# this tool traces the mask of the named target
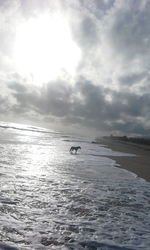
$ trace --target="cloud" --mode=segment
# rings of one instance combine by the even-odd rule
[[[106,16],[103,21],[103,27],[104,25],[103,34],[103,43],[105,42],[111,48],[110,50],[112,54],[116,63],[119,62],[122,64],[122,69],[129,71],[131,66],[133,72],[141,70],[142,71],[146,69],[149,61],[148,45],[150,41],[150,18],[149,20],[150,12],[150,3],[145,1],[145,6],[141,8],[141,1],[136,1],[136,6],[134,1],[128,1],[120,6],[116,6],[112,9],[110,11]]]
[[[126,75],[122,75],[118,80],[119,80],[120,84],[124,84],[128,86],[140,83],[143,79],[147,78],[147,72],[143,71],[144,72],[135,73]]]
[[[69,102],[70,88],[65,87],[65,84],[55,81],[57,82],[52,82],[48,84],[39,90],[35,90],[34,88],[30,88],[29,86],[25,87],[25,86],[19,83],[13,83],[8,87],[14,90],[12,93],[13,97],[16,99],[18,107],[24,107],[25,112],[26,111],[33,110],[38,113],[43,114],[43,116],[49,114],[60,117],[66,114],[68,110],[69,105],[68,104]]]
[[[8,110],[9,105],[8,104],[8,99],[7,99],[0,95],[0,110],[1,114],[5,114]]]
[[[117,0],[112,2],[107,11],[103,11],[103,15],[98,17],[92,13],[89,16],[88,13],[83,11],[82,19],[78,27],[78,33],[75,33],[78,39],[77,40],[84,51],[83,58],[80,69],[81,74],[92,81],[96,84],[104,85],[111,88],[122,85],[120,79],[126,76],[133,76],[142,74],[145,70],[146,75],[149,70],[148,66],[150,58],[148,48],[150,40],[150,20],[149,18],[150,14],[149,1],[135,1],[124,1]],[[102,1],[99,1],[99,9],[101,5]],[[107,78],[111,78],[111,85],[109,80]]]
[[[98,37],[97,31],[96,24],[92,18],[90,17],[84,17],[81,21],[80,26],[78,31],[79,32],[75,34],[78,36],[78,41],[80,45],[84,49],[88,49],[90,46],[90,48],[97,45]]]
[[[149,127],[150,123],[149,113],[150,99],[150,71],[149,67],[150,63],[150,54],[149,50],[150,38],[150,2],[146,0],[131,0],[123,1],[119,0],[83,1],[72,0],[56,1],[28,1],[19,0],[13,1],[8,0],[4,1],[0,0],[0,19],[1,23],[0,34],[0,75],[2,90],[0,98],[0,110],[2,115],[7,112],[8,118],[12,117],[21,119],[34,120],[42,119],[43,125],[50,122],[56,124],[61,128],[80,128],[99,133],[105,133],[109,132],[150,135]],[[15,39],[15,29],[18,22],[27,20],[31,17],[46,13],[50,14],[56,10],[66,16],[71,28],[73,38],[80,48],[82,52],[82,57],[76,75],[73,79],[69,76],[61,76],[56,80],[45,83],[41,86],[35,86],[31,84],[29,79],[19,75],[15,70],[13,62],[13,47]]]
[[[149,120],[148,113],[149,113],[150,97],[146,94],[141,97],[135,94],[123,93],[114,91],[110,93],[113,100],[109,101],[105,98],[109,91],[108,89],[104,89],[100,86],[96,86],[91,82],[81,78],[75,85],[74,87],[70,87],[66,82],[54,81],[56,82],[51,82],[42,88],[40,92],[28,89],[16,83],[11,86],[11,89],[16,90],[12,94],[16,100],[16,104],[12,107],[14,112],[24,113],[28,114],[32,110],[36,114],[42,116],[44,120],[53,119],[53,122],[59,121],[62,127],[68,126],[81,127],[84,131],[84,128],[106,133],[107,131],[135,133],[140,133],[140,128],[143,133],[149,132],[147,128]],[[145,116],[145,123],[139,121]]]

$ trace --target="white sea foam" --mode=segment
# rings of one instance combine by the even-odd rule
[[[12,127],[8,124],[2,124],[0,131],[0,230],[0,240],[4,243],[0,245],[0,249],[10,249],[9,246],[17,248],[21,250],[63,249],[129,249],[143,249],[148,250],[150,243],[150,217],[149,213],[150,209],[150,184],[142,179],[136,177],[130,172],[120,168],[115,168],[116,162],[107,157],[113,155],[125,155],[124,153],[114,152],[110,149],[106,148],[101,145],[93,144],[87,139],[56,133],[34,129],[34,131],[27,126],[18,130],[16,125]],[[80,145],[82,149],[77,155],[69,154],[69,148],[73,145]]]

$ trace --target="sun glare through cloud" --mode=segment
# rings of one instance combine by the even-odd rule
[[[59,15],[54,15],[52,16],[42,16],[35,19],[33,18],[19,25],[16,30],[16,39],[14,51],[14,55],[16,68],[19,74],[28,77],[32,79],[33,83],[40,84],[57,78],[65,72],[73,77],[81,57],[81,53],[80,49],[73,39],[72,37],[71,30],[69,24],[65,18]]]
[[[13,0],[0,0],[0,79],[1,83],[0,104],[0,120],[43,126],[51,129],[95,136],[111,134],[137,136],[150,136],[150,117],[149,113],[150,99],[150,54],[149,50],[150,38],[150,0],[135,0],[126,1],[116,0],[63,0],[50,1],[46,0]]]

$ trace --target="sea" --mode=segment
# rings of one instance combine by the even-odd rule
[[[0,249],[7,250],[32,250],[61,249],[66,250],[70,249],[87,250],[97,249],[106,250],[131,250],[135,249],[150,250],[150,183],[130,172],[124,169],[118,167],[115,161],[111,159],[111,156],[117,156],[137,157],[137,156],[114,151],[104,145],[93,143],[91,138],[52,131],[47,129],[26,125],[12,123],[0,122]],[[76,154],[68,152],[71,146],[81,146],[81,149]]]

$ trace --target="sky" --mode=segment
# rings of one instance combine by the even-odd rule
[[[150,0],[57,0],[53,1],[47,0],[0,0],[0,84],[1,88],[0,95],[0,120],[4,121],[31,124],[61,131],[92,135],[135,135],[150,136],[150,48]]]

